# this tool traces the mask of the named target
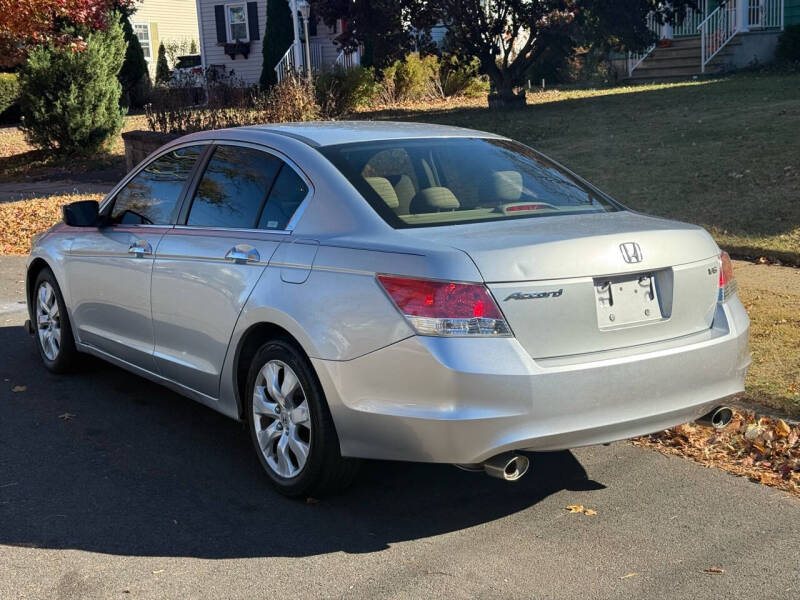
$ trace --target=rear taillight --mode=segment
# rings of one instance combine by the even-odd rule
[[[720,255],[721,264],[719,274],[719,294],[718,298],[721,303],[726,300],[731,296],[735,294],[737,290],[737,284],[734,275],[732,262],[730,257],[727,252],[722,252]]]
[[[379,282],[400,311],[408,320],[418,334],[433,336],[510,336],[511,332],[503,316],[494,300],[484,285],[436,281],[386,275],[378,275]]]

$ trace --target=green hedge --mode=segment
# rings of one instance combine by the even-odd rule
[[[17,73],[0,73],[0,122],[14,122],[19,120],[20,112],[18,103],[20,92]]]
[[[92,154],[106,147],[119,132],[123,124],[124,111],[119,104],[122,87],[117,77],[123,63],[126,49],[123,30],[118,19],[114,18],[106,31],[96,31],[86,35],[86,49],[76,53],[69,48],[43,44],[32,51],[20,71],[20,103],[24,120],[22,128],[28,141],[37,148],[58,150],[66,154]]]
[[[776,50],[776,57],[780,60],[790,62],[800,62],[800,24],[794,24],[786,27],[779,37]]]

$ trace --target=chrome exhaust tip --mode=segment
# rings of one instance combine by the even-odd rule
[[[733,415],[732,409],[726,406],[721,406],[715,408],[705,415],[695,420],[699,424],[712,427],[715,429],[720,430],[728,426],[732,419]]]
[[[483,469],[487,475],[508,481],[516,481],[526,474],[529,468],[530,462],[528,458],[520,454],[512,452],[506,452],[493,457],[483,463]]]

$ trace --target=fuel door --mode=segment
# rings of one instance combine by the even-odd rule
[[[276,266],[280,266],[281,281],[288,283],[303,284],[310,274],[319,245],[319,241],[298,239],[282,242],[270,262]]]

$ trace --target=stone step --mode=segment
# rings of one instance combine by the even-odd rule
[[[700,35],[684,38],[675,38],[671,41],[671,45],[664,49],[673,48],[683,48],[700,47]]]
[[[699,47],[696,48],[656,48],[648,56],[646,60],[670,60],[675,58],[694,57],[701,57],[701,52]]]
[[[670,81],[686,79],[701,75],[701,55],[699,38],[685,38],[672,41],[673,45],[667,48],[655,48],[651,53],[634,71],[627,81]],[[712,74],[720,70],[725,61],[726,56],[741,42],[738,38],[734,38],[718,53],[706,67],[705,74]]]
[[[645,60],[634,72],[639,70],[656,69],[662,70],[666,69],[699,68],[701,61],[700,56],[688,58],[680,59]]]
[[[642,79],[647,80],[671,78],[682,79],[686,79],[696,75],[700,75],[700,66],[698,64],[692,67],[664,69],[652,68],[647,69],[637,68],[627,80],[633,80]]]

